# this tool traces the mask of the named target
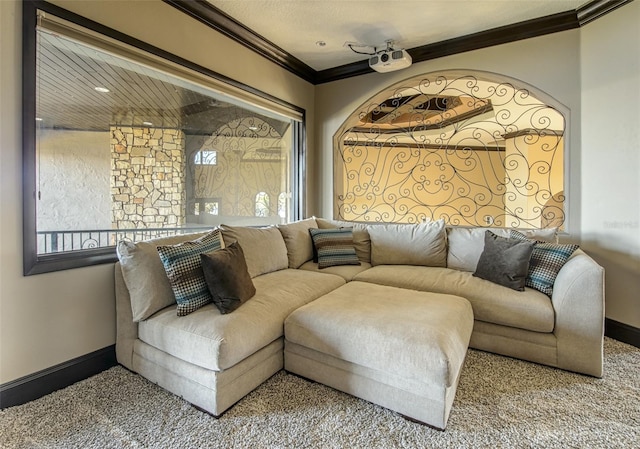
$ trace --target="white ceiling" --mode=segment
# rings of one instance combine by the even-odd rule
[[[549,15],[574,10],[588,2],[588,0],[206,0],[210,3],[250,29],[283,49],[317,71],[367,59],[364,55],[355,54],[344,45],[348,42],[384,47],[387,40],[393,40],[396,48],[412,48]],[[316,45],[319,40],[327,44],[323,47]],[[373,51],[373,48],[362,48],[363,51]]]

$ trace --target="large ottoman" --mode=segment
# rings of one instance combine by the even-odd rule
[[[473,313],[469,302],[464,298],[451,295],[430,293],[353,281],[294,311],[285,321],[285,367],[287,371],[324,384],[395,411],[409,418],[440,429],[445,429],[473,327]]]

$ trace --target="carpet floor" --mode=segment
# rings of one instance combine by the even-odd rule
[[[391,411],[281,371],[242,400],[219,419],[199,411],[181,399],[121,367],[117,367],[32,402],[0,411],[0,447],[9,449],[44,448],[386,448],[640,448],[640,349],[606,338],[605,343],[605,374],[601,380],[479,351],[469,350],[446,431],[442,432],[406,420]]]

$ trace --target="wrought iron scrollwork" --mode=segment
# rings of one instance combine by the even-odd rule
[[[249,116],[231,121],[219,129],[210,137],[206,139],[197,151],[215,151],[216,157],[215,164],[206,165],[190,164],[192,176],[194,180],[193,193],[194,198],[220,197],[220,215],[231,216],[256,216],[256,196],[260,191],[275,199],[268,204],[268,211],[261,209],[263,216],[276,216],[278,212],[276,199],[283,190],[285,181],[282,171],[283,163],[286,167],[288,151],[283,146],[282,135],[272,125],[256,117]]]
[[[334,136],[335,158],[334,215],[340,219],[370,222],[414,222],[443,218],[452,225],[536,228],[563,225],[564,219],[563,161],[565,118],[557,108],[535,97],[529,89],[512,82],[492,81],[489,77],[456,73],[446,73],[421,76],[404,81],[378,94],[352,114]]]

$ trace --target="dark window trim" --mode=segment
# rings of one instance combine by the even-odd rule
[[[118,259],[114,247],[91,249],[51,255],[37,255],[36,184],[36,129],[35,125],[36,109],[36,14],[38,9],[84,27],[205,75],[212,78],[298,112],[302,115],[302,122],[294,122],[296,134],[304,136],[306,114],[304,109],[267,93],[239,82],[147,43],[57,6],[41,0],[23,0],[23,39],[22,72],[23,80],[22,91],[23,107],[22,116],[23,124],[22,135],[23,157],[23,275],[30,275],[114,262]],[[292,173],[299,189],[305,185],[299,180],[304,177],[306,146],[306,139],[296,139],[298,146],[298,162]],[[293,218],[300,218],[306,192],[298,189],[300,205],[293,212]]]
[[[517,23],[427,45],[406,49],[415,63],[450,55],[562,31],[578,28],[632,1],[633,0],[595,0],[577,9]],[[204,0],[162,0],[170,5],[232,39],[305,80],[316,85],[374,72],[365,60],[339,66],[324,70],[316,71],[295,57],[245,26]]]

